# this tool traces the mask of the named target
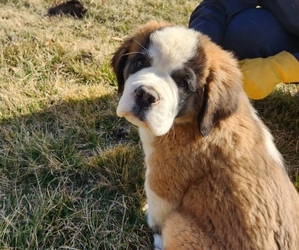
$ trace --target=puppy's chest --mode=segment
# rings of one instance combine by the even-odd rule
[[[180,197],[173,197],[179,195],[180,196],[194,179],[198,177],[198,173],[194,172],[199,169],[195,167],[195,163],[194,154],[189,147],[185,145],[184,147],[166,138],[155,138],[143,131],[140,135],[143,145],[145,156],[145,161],[147,169],[146,172],[146,180],[151,190],[158,194],[160,197],[165,198],[169,201]]]

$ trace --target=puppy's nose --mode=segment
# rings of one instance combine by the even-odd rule
[[[136,103],[141,106],[144,107],[148,107],[159,100],[159,96],[157,92],[150,86],[141,86],[135,90],[136,98]]]

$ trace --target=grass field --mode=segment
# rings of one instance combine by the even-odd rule
[[[199,1],[171,0],[173,1],[153,0],[138,1],[134,0],[84,1],[88,11],[82,20],[64,16],[50,18],[45,16],[47,9],[58,1],[34,0],[0,0],[0,249],[151,249],[152,236],[145,222],[143,180],[144,169],[143,154],[136,129],[122,119],[116,117],[115,111],[118,99],[115,79],[109,66],[111,55],[122,39],[133,29],[151,19],[164,20],[186,26],[191,12]],[[292,97],[298,86],[294,85],[280,85],[272,95],[263,100],[254,102],[256,108],[272,131],[279,149],[283,154],[295,185],[299,186],[299,98]]]

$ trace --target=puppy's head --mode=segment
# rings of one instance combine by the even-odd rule
[[[199,129],[202,135],[208,135],[212,128],[218,124],[220,120],[225,119],[237,109],[238,95],[242,89],[240,84],[241,74],[238,69],[236,62],[229,53],[225,52],[211,42],[209,38],[193,30],[154,22],[150,22],[141,28],[134,34],[126,39],[113,56],[111,63],[117,78],[119,91],[122,95],[116,112],[120,117],[124,117],[133,124],[147,129],[157,137],[166,134],[175,123],[189,122],[194,120],[198,122]]]

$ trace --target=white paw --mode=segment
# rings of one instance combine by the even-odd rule
[[[161,229],[154,221],[149,213],[147,215],[147,221],[149,226],[152,230],[154,234],[159,234],[161,233]]]
[[[163,250],[163,243],[162,236],[159,234],[154,234],[154,250]]]

